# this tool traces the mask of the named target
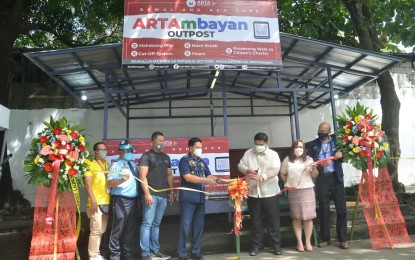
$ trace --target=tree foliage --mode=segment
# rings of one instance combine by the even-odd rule
[[[15,43],[15,47],[63,48],[99,44],[119,42],[122,36],[123,8],[123,0],[33,0],[31,5],[26,8],[23,14],[23,18],[22,31]]]
[[[281,31],[349,46],[367,49],[360,38],[365,36],[364,31],[371,32],[369,38],[372,42],[373,46],[371,50],[379,51],[400,52],[398,45],[401,44],[406,47],[414,47],[415,41],[415,1],[411,0],[387,0],[385,1],[373,0],[278,0],[279,16]]]

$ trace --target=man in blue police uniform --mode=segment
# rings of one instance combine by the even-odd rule
[[[319,125],[318,134],[318,138],[306,144],[308,150],[308,154],[315,162],[330,157],[334,156],[335,160],[324,162],[317,166],[318,171],[319,173],[316,179],[316,190],[319,207],[318,209],[320,226],[320,240],[319,247],[327,247],[330,243],[330,198],[333,199],[335,205],[337,218],[336,221],[336,231],[340,249],[346,249],[350,248],[347,242],[347,212],[344,185],[343,177],[342,160],[343,155],[336,147],[336,139],[335,135],[330,135],[331,131],[330,123],[324,122]]]
[[[137,213],[138,189],[139,185],[134,177],[138,177],[138,168],[133,159],[132,147],[128,140],[123,140],[118,147],[120,156],[116,161],[111,164],[107,178],[107,187],[111,189],[111,193],[112,199],[111,203],[112,211],[112,223],[109,247],[111,260],[128,259],[134,259],[133,252],[134,233],[138,218]]]
[[[181,214],[179,230],[179,237],[177,250],[178,258],[180,260],[188,260],[186,247],[186,243],[190,228],[192,229],[191,254],[189,259],[203,260],[201,253],[201,240],[204,226],[205,204],[205,194],[200,192],[185,190],[180,190],[180,196]],[[220,180],[212,175],[206,163],[202,158],[202,141],[198,138],[195,137],[188,140],[189,154],[182,157],[179,163],[179,168],[181,179],[181,187],[183,187],[203,191],[205,190],[205,185],[214,185],[220,182]]]

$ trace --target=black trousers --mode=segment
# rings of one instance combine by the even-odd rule
[[[130,199],[123,197],[113,196],[111,201],[112,209],[112,222],[110,238],[109,244],[110,254],[110,260],[130,259],[134,259],[133,252],[134,254],[134,249],[135,233],[137,225],[138,216],[137,215],[137,204],[138,198]]]
[[[316,180],[316,190],[319,207],[318,211],[319,215],[320,227],[320,238],[322,242],[328,242],[330,239],[330,199],[332,199],[334,203],[336,210],[336,228],[337,238],[339,242],[347,242],[347,212],[345,194],[344,183],[339,181],[337,177],[335,172],[329,176],[325,176],[320,172]]]
[[[271,196],[273,197],[261,198],[248,197],[247,202],[251,218],[252,226],[251,232],[252,242],[252,249],[263,249],[263,239],[264,217],[265,219],[265,223],[269,234],[271,238],[272,248],[280,249],[281,245],[280,226],[279,203],[279,196]]]

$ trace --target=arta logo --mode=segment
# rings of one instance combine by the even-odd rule
[[[196,0],[187,0],[186,3],[188,7],[192,7],[191,8],[196,6]]]

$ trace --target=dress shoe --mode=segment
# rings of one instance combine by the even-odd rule
[[[349,246],[348,242],[340,242],[339,245],[340,248],[343,249],[349,249],[350,246]]]
[[[256,256],[258,254],[259,250],[260,249],[254,248],[250,251],[250,254],[248,255],[252,256]]]
[[[274,248],[273,253],[275,255],[282,255],[282,251],[281,248]]]
[[[297,251],[300,252],[304,252],[304,246],[298,246],[297,244]]]
[[[313,247],[311,246],[307,247],[307,245],[304,249],[309,252],[313,251]]]
[[[330,245],[330,241],[324,241],[326,242],[322,241],[324,242],[320,242],[318,246],[318,247],[323,248],[329,245]]]
[[[191,253],[190,259],[195,260],[204,260],[203,256],[199,254],[195,254]]]

